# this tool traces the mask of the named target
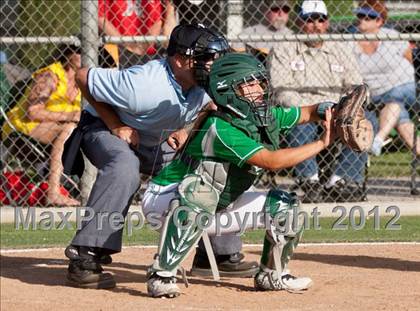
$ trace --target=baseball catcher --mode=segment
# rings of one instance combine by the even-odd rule
[[[210,235],[233,233],[256,227],[266,229],[259,271],[254,278],[255,289],[263,291],[274,291],[278,290],[301,291],[308,289],[313,283],[309,277],[294,277],[286,267],[303,233],[303,225],[299,215],[299,203],[295,194],[276,189],[256,193],[250,189],[255,179],[264,169],[275,170],[292,166],[315,155],[332,143],[334,132],[331,110],[327,105],[289,108],[273,107],[270,100],[270,88],[265,67],[251,55],[231,53],[216,60],[212,66],[209,79],[209,94],[217,105],[218,111],[210,112],[190,139],[182,154],[153,179],[146,192],[142,203],[144,214],[156,213],[165,220],[161,229],[160,244],[153,264],[149,269],[147,285],[149,295],[153,297],[176,297],[181,293],[176,283],[176,271],[201,236],[204,229]],[[325,130],[320,140],[295,148],[279,149],[279,137],[298,123],[322,121]],[[231,220],[230,225],[219,226],[215,220],[222,216]],[[320,119],[321,109],[325,120]]]

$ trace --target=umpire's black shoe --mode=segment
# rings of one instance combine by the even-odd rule
[[[82,247],[79,251],[80,257],[75,260],[70,260],[70,263],[68,267],[67,280],[67,285],[75,287],[83,288],[104,289],[110,289],[115,287],[116,283],[112,274],[103,272],[103,269],[98,261],[96,254],[91,251],[87,248]]]
[[[324,192],[325,202],[360,202],[367,201],[367,196],[366,192],[363,188],[363,186],[358,183],[350,181],[344,179],[340,179],[342,180],[337,181],[335,185],[330,188],[325,188]]]
[[[243,261],[244,255],[240,253],[236,253],[229,255],[220,255],[216,256],[216,262],[218,267],[219,273],[221,277],[234,277],[249,278],[254,277],[259,270],[259,266],[257,262],[249,262]],[[197,251],[195,256],[193,262],[192,268],[190,272],[192,276],[212,277],[212,273],[209,261],[207,255],[199,251]]]
[[[79,247],[70,244],[70,245],[66,247],[65,252],[65,256],[71,260],[76,260],[80,259],[79,251]],[[108,265],[112,263],[112,257],[108,254],[104,254],[99,252],[99,254],[96,255],[99,263],[103,265]],[[98,253],[98,251],[94,252]]]

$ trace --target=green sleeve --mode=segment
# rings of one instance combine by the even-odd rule
[[[206,141],[205,145],[209,147],[216,158],[232,163],[240,167],[242,167],[246,161],[254,155],[258,151],[264,148],[261,144],[248,136],[245,133],[234,127],[230,123],[215,117],[208,131],[212,143]]]
[[[286,133],[292,128],[298,124],[300,119],[301,113],[301,108],[299,107],[292,107],[288,108],[284,107],[274,107],[273,112],[274,116],[277,121],[278,122],[281,133]]]

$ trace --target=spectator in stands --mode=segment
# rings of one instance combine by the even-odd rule
[[[99,16],[98,21],[98,26],[103,33],[110,36],[156,36],[161,35],[168,36],[176,25],[176,19],[174,7],[170,0],[165,0],[163,5],[162,0],[155,0],[149,1],[143,0],[139,1],[133,0],[99,0],[99,5],[98,12]],[[119,51],[119,62],[122,67],[128,67],[139,64],[144,63],[154,57],[158,56],[158,44],[142,43],[127,43]]]
[[[239,35],[266,35],[285,34],[289,34],[293,32],[287,27],[287,23],[289,19],[289,13],[291,9],[291,6],[288,0],[268,0],[261,2],[265,12],[264,19],[261,23],[245,28]],[[248,44],[254,48],[261,50],[261,52],[268,54],[269,50],[275,45],[275,42],[263,41],[253,42]],[[235,47],[240,48],[240,45]],[[243,44],[241,48],[244,48]]]
[[[60,193],[60,179],[63,169],[61,163],[61,158],[64,143],[80,118],[81,102],[81,94],[75,80],[76,70],[81,67],[81,55],[77,46],[62,45],[59,50],[60,55],[56,62],[36,71],[32,76],[33,80],[17,103],[7,114],[9,120],[18,131],[44,144],[52,144],[48,182],[49,186],[47,200],[50,205],[69,206],[79,205],[78,201],[70,197],[65,196]],[[3,139],[13,131],[6,122],[2,128]]]
[[[414,125],[410,118],[407,108],[413,107],[415,103],[415,93],[414,70],[411,62],[411,49],[408,41],[358,41],[354,46],[355,57],[359,63],[364,80],[369,86],[373,103],[379,110],[379,130],[374,139],[371,149],[372,153],[377,156],[381,154],[382,148],[392,129],[396,129],[408,147],[412,148],[414,141]],[[363,1],[355,11],[358,21],[358,29],[361,33],[370,34],[399,34],[396,30],[385,28],[383,26],[387,18],[387,9],[383,1]],[[417,137],[417,154],[420,154],[420,137]]]
[[[289,42],[280,44],[271,51],[269,59],[270,74],[274,90],[274,99],[277,104],[285,106],[306,106],[327,101],[337,102],[346,87],[363,83],[355,57],[345,43],[330,41],[310,41],[308,42]],[[337,201],[360,201],[365,199],[365,193],[362,184],[365,164],[367,160],[367,153],[358,154],[344,146],[341,151],[333,174],[325,185],[321,185],[318,170],[318,164],[315,157],[305,161],[295,167],[294,173],[297,177],[297,182],[305,193],[302,202],[318,202],[331,199]],[[329,25],[328,13],[324,1],[303,1],[298,21],[302,32],[306,34],[323,34],[327,32]],[[287,138],[289,144],[293,147],[301,146],[315,140],[318,134],[318,125],[300,125],[291,130]]]

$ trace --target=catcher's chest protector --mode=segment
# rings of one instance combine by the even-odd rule
[[[225,167],[227,176],[226,183],[219,199],[218,210],[224,209],[235,200],[254,183],[255,179],[262,171],[261,169],[256,169],[247,164],[240,168],[235,165],[226,164]],[[278,149],[279,145],[279,129],[274,119],[272,123],[269,127],[262,128],[258,128],[253,122],[233,117],[225,113],[217,112],[212,112],[210,116],[216,116],[228,122],[233,126],[237,128],[256,141],[262,143],[267,149],[272,150]]]

